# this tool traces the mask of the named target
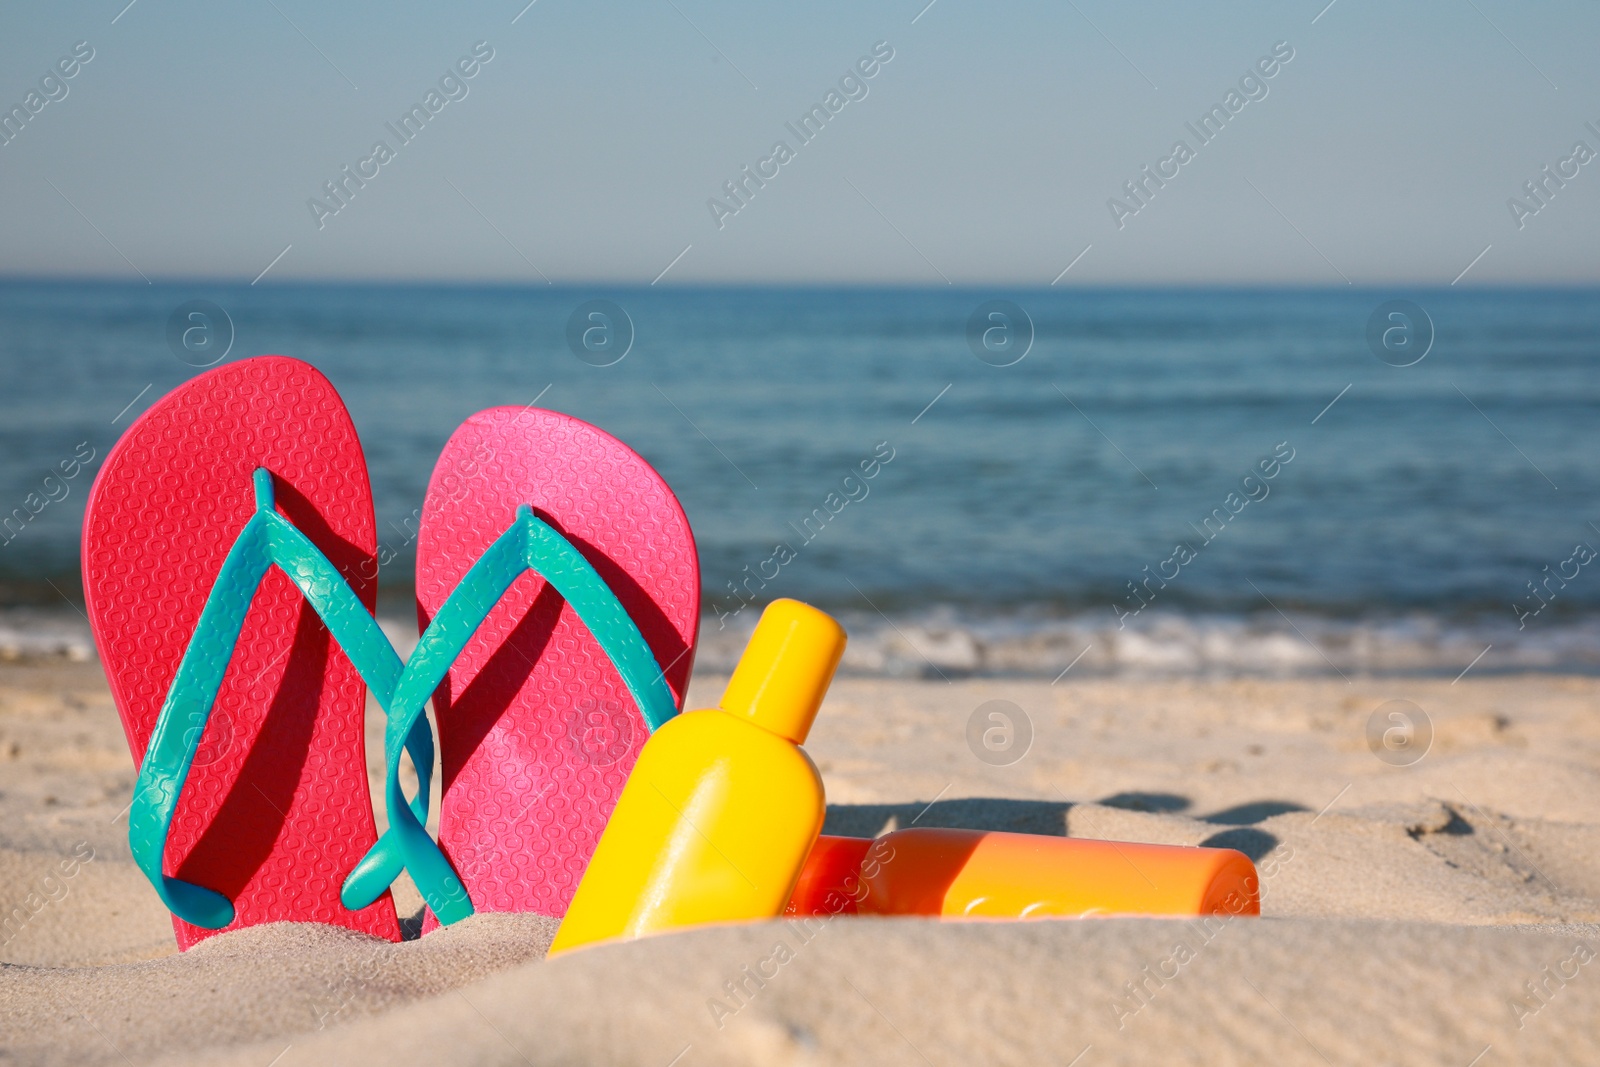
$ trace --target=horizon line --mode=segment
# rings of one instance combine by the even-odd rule
[[[365,276],[336,276],[252,281],[242,276],[172,275],[138,282],[123,276],[60,274],[25,274],[0,271],[0,285],[170,287],[186,286],[278,290],[314,287],[545,290],[591,289],[676,291],[715,290],[996,291],[1085,292],[1142,291],[1366,292],[1375,290],[1438,291],[1600,291],[1600,280],[1544,280],[1453,283],[1437,280],[1380,280],[1343,285],[1315,282],[1162,280],[1144,282],[1115,280],[1064,284],[1014,281],[975,281],[946,284],[904,281],[800,280],[705,280],[670,282],[657,285],[648,281],[595,278],[554,281]]]

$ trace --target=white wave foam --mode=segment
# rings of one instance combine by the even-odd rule
[[[1471,665],[1482,671],[1537,670],[1600,671],[1600,617],[1522,631],[1497,619],[1449,621],[1425,613],[1354,621],[1303,615],[1291,623],[1275,613],[1242,617],[1148,612],[1123,630],[1100,614],[1051,619],[1030,613],[975,615],[942,608],[891,619],[864,613],[841,617],[851,635],[842,669],[852,673],[929,677],[984,674],[1056,677],[1062,673],[1108,676],[1297,676],[1327,674],[1456,674]],[[754,622],[717,632],[714,616],[704,622],[697,663],[706,670],[727,671],[734,665]]]
[[[1500,618],[1452,619],[1421,613],[1353,620],[1294,614],[1292,624],[1276,613],[1236,616],[1146,612],[1123,630],[1101,612],[1056,618],[1039,612],[979,613],[941,607],[889,617],[868,612],[839,612],[850,637],[842,668],[848,674],[896,677],[952,677],[974,675],[1164,677],[1180,676],[1455,675],[1470,666],[1477,673],[1529,670],[1600,673],[1600,615],[1530,626],[1523,630]],[[85,618],[70,609],[15,608],[0,610],[0,661],[57,658],[86,662],[96,655]],[[759,614],[751,610],[720,631],[714,614],[703,617],[695,667],[713,673],[731,672]],[[416,644],[415,628],[411,621],[385,617],[379,623],[403,658]]]
[[[66,610],[15,608],[0,612],[0,661],[64,658],[78,662],[94,659],[95,652],[87,621],[82,616]]]

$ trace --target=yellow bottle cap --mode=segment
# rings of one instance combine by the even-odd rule
[[[847,639],[843,628],[831,616],[806,604],[787,598],[775,600],[765,609],[723,695],[720,708],[728,714],[748,718],[758,725],[798,743],[803,743],[841,659]]]

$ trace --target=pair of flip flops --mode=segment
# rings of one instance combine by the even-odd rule
[[[452,435],[435,468],[414,534],[420,643],[403,664],[374,620],[378,568],[394,551],[380,544],[364,457],[350,417],[332,385],[309,364],[267,355],[200,374],[152,406],[109,453],[87,502],[82,553],[88,616],[139,773],[128,821],[134,856],[171,911],[180,949],[221,931],[274,921],[323,922],[398,941],[401,932],[388,884],[406,868],[429,906],[426,928],[482,910],[563,915],[647,733],[681,708],[698,630],[700,581],[694,540],[680,505],[659,475],[627,446],[583,421],[545,409],[501,407],[474,414]],[[390,828],[379,840],[368,784],[364,721],[367,688],[386,713],[384,802]],[[433,697],[443,786],[437,845],[424,829],[435,748],[423,707]],[[401,786],[401,751],[407,752],[420,782],[411,799]]]

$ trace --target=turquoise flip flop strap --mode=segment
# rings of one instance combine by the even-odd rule
[[[168,908],[188,923],[212,930],[227,926],[234,918],[233,904],[220,893],[164,874],[164,850],[177,803],[258,585],[270,567],[276,564],[305,596],[386,711],[402,674],[401,662],[375,621],[326,557],[299,530],[276,513],[271,475],[263,468],[253,474],[257,508],[225,558],[159,714],[137,778],[130,814],[129,840],[134,858]],[[411,720],[402,736],[423,785],[409,815],[425,824],[433,758],[433,739],[425,718]],[[383,839],[374,849],[379,855],[398,854],[398,845]]]
[[[402,744],[445,674],[511,584],[527,569],[538,573],[566,599],[612,661],[651,732],[678,713],[677,704],[649,645],[610,587],[569,540],[522,505],[512,526],[485,551],[442,605],[420,639],[396,687],[385,733],[386,798],[392,833],[397,835],[404,865],[436,918],[447,925],[473,913],[472,903],[457,876],[406,801],[397,776]],[[343,897],[347,907],[377,896],[399,873],[395,855],[373,849],[347,880]]]

